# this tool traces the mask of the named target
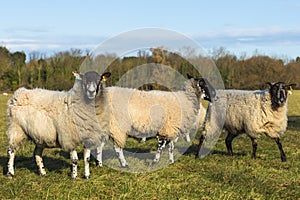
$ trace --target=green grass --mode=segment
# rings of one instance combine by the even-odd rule
[[[198,141],[194,141],[188,152],[176,160],[174,164],[153,172],[143,173],[128,173],[106,167],[98,168],[91,161],[91,177],[88,181],[82,178],[83,172],[82,150],[79,155],[79,177],[75,180],[70,179],[70,165],[69,154],[58,149],[45,149],[44,154],[44,159],[47,175],[43,177],[38,176],[35,163],[32,157],[34,147],[29,141],[18,151],[15,164],[15,177],[9,180],[4,174],[0,176],[0,199],[300,199],[300,138],[300,91],[294,91],[293,95],[289,97],[289,125],[288,130],[283,138],[283,145],[287,158],[286,164],[280,161],[279,151],[274,141],[264,136],[258,140],[257,160],[251,160],[251,141],[244,135],[233,141],[234,157],[227,156],[224,141],[224,134],[222,134],[213,151],[207,156],[202,159],[195,159],[194,155]],[[4,173],[6,169],[7,155],[6,119],[5,114],[7,97],[0,96],[0,170]],[[154,150],[157,142],[153,139],[141,144],[130,138],[126,148],[140,148],[146,151]],[[127,158],[130,164],[133,158]]]

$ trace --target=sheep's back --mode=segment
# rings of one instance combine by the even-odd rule
[[[24,133],[37,144],[46,147],[61,147],[65,150],[71,150],[78,142],[80,140],[73,135],[69,125],[70,120],[68,107],[66,101],[68,94],[67,92],[61,92],[38,89],[28,90],[24,88],[19,88],[14,94],[12,98],[8,101],[7,114],[9,129],[13,129],[14,126],[20,126]]]
[[[199,110],[195,107],[194,102],[190,101],[184,92],[143,91],[116,87],[109,89],[110,102],[112,115],[115,118],[111,120],[116,123],[112,127],[119,127],[119,129],[125,131],[127,134],[142,137],[155,135],[159,132],[162,135],[172,139],[179,133],[187,132],[191,129],[191,125],[195,126],[197,119],[197,114]]]
[[[16,90],[13,96],[8,102],[8,106],[13,106],[24,107],[29,106],[33,107],[37,109],[42,109],[49,112],[50,113],[54,113],[59,110],[62,106],[65,106],[67,97],[67,92],[61,91],[53,91],[42,89],[38,89],[40,88],[30,90],[23,88],[19,88],[21,89]]]

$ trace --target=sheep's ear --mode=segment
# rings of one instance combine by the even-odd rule
[[[201,78],[200,77],[199,82],[200,87],[204,87],[207,86],[205,78]],[[207,80],[207,82],[208,82],[208,81]]]
[[[102,74],[101,77],[100,81],[104,81],[105,82],[107,78],[108,78],[112,75],[111,74],[110,72],[106,72]]]
[[[273,84],[270,82],[268,82],[266,83],[269,88],[271,88]]]
[[[187,74],[187,78],[190,79],[194,77],[192,76],[191,76],[188,72]]]
[[[290,84],[286,86],[287,88],[287,90],[291,90],[295,88],[296,86],[296,84]]]

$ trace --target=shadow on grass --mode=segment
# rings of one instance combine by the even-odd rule
[[[198,144],[194,144],[190,146],[183,155],[188,155],[192,154],[196,156],[198,149]],[[214,155],[231,156],[229,155],[228,155],[227,151],[214,150],[214,149],[210,151],[209,154]],[[232,156],[245,156],[248,154],[245,152],[234,152],[234,155]]]
[[[142,148],[144,149],[138,148],[124,148],[124,154],[125,158],[136,158],[140,160],[149,159],[153,159],[154,157],[154,152],[152,152],[150,148]],[[117,156],[116,152],[112,149],[107,149],[103,151],[103,157],[104,161],[106,159],[113,158],[117,158]]]
[[[69,168],[71,167],[71,164],[65,161],[58,158],[54,158],[46,156],[43,156],[44,165],[46,170],[50,172],[62,173],[62,169]],[[27,170],[32,171],[37,174],[38,174],[37,166],[34,158],[33,157],[17,156],[16,156],[14,164],[14,168],[15,170],[22,169],[29,169]],[[0,165],[2,166],[3,170],[3,175],[6,175],[8,170],[7,169],[7,164],[8,158],[6,157],[0,157]]]
[[[288,119],[288,129],[294,131],[300,131],[300,116],[289,116]]]

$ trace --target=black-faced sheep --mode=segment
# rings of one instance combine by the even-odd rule
[[[114,146],[119,158],[122,168],[128,165],[123,154],[123,148],[126,142],[127,136],[142,137],[146,137],[156,135],[158,139],[158,149],[153,162],[155,163],[159,161],[161,152],[164,147],[169,144],[169,155],[170,163],[174,163],[174,157],[173,153],[174,147],[173,141],[179,136],[183,136],[192,131],[196,131],[199,123],[199,106],[202,98],[209,100],[214,96],[214,89],[203,79],[194,78],[189,75],[189,79],[185,82],[184,90],[175,92],[157,91],[142,91],[134,89],[117,87],[108,87],[101,91],[102,93],[96,99],[96,112],[102,130],[113,138],[115,144]],[[101,166],[103,160],[97,157]],[[107,111],[103,111],[106,107]]]
[[[294,84],[287,84],[283,82],[277,82],[275,83],[268,83],[270,89],[254,91],[228,90],[216,90],[216,98],[215,102],[221,101],[225,99],[225,103],[227,100],[226,111],[226,118],[224,127],[227,132],[227,136],[225,141],[228,152],[228,154],[233,155],[232,146],[232,140],[240,134],[245,133],[249,136],[252,142],[252,158],[256,158],[257,143],[257,139],[261,134],[265,134],[275,140],[280,152],[281,161],[286,161],[286,157],[280,139],[286,130],[287,126],[287,106],[288,90],[296,85]],[[204,132],[200,139],[198,153],[198,157],[201,157],[201,149],[206,137],[213,135],[217,125],[214,119],[221,113],[214,112],[215,103],[211,103],[208,112],[209,115]]]

